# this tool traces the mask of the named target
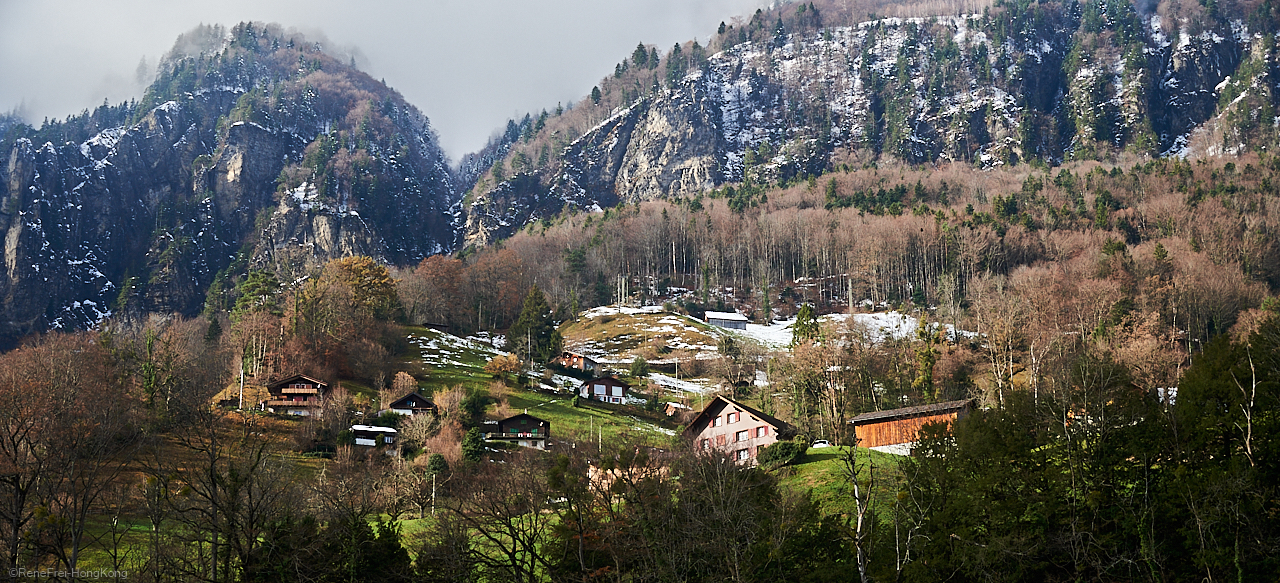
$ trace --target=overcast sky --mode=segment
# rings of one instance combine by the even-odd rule
[[[273,22],[311,34],[320,32],[340,51],[354,51],[362,68],[399,91],[430,118],[451,159],[481,147],[490,135],[510,117],[580,99],[641,41],[667,49],[676,42],[697,38],[704,46],[720,22],[751,13],[768,3],[760,0],[347,0],[216,0],[190,3],[177,0],[0,0],[0,112],[18,111],[36,125],[47,116],[59,118],[101,104],[104,98],[114,103],[142,95],[136,75],[142,58],[152,68],[180,34],[202,23],[230,25],[243,21]]]

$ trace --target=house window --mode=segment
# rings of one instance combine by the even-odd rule
[[[768,426],[761,426],[756,429],[756,438],[764,437],[768,435]]]
[[[393,438],[389,436],[384,436],[384,443],[387,444],[391,444],[393,440]]]
[[[738,442],[745,441],[749,439],[749,430],[743,430],[739,431],[735,434],[735,441]]]
[[[726,441],[726,436],[724,435],[717,435],[716,437],[716,441],[717,445],[721,446],[725,445]]]
[[[727,415],[728,423],[737,423],[740,419],[740,412],[732,412]]]
[[[712,419],[711,426],[713,427],[717,427],[723,425],[723,418],[722,418],[718,416]]]
[[[702,439],[701,442],[701,448],[704,450],[709,450],[710,448],[711,442],[710,444],[710,439]]]
[[[749,459],[750,455],[749,454],[749,450],[745,449],[741,449],[736,451],[734,456],[737,461],[745,460]]]

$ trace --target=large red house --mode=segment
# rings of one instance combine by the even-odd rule
[[[693,419],[683,432],[683,436],[697,449],[709,451],[714,450],[722,452],[738,462],[754,464],[761,448],[791,437],[796,432],[790,424],[731,399],[718,395]]]

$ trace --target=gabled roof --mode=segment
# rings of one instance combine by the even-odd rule
[[[795,429],[790,424],[749,406],[723,396],[717,396],[687,425],[683,433],[691,436],[693,428],[699,426],[707,419],[713,415],[718,415],[727,405],[733,405],[739,408],[760,420],[770,425],[780,434]]]
[[[584,382],[579,386],[588,386],[595,383],[604,383],[620,385],[627,389],[631,389],[631,385],[613,376],[601,376]]]
[[[854,417],[848,422],[853,425],[858,425],[902,419],[960,411],[968,407],[973,403],[973,399],[966,399],[940,403],[864,413]]]
[[[320,387],[327,387],[328,384],[317,379],[304,375],[298,374],[279,380],[268,385],[268,389],[274,389],[285,386],[300,381],[305,381],[311,384],[314,384]]]
[[[387,408],[390,409],[435,409],[436,405],[429,399],[423,396],[418,391],[413,391],[390,404]],[[410,405],[404,404],[412,398],[416,404]]]
[[[523,414],[518,414],[499,421],[498,424],[501,426],[513,421],[523,418],[526,418],[531,421],[535,421],[539,423],[545,423],[549,425],[547,421],[527,413],[521,413]]]

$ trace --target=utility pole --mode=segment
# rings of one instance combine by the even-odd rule
[[[434,516],[436,512],[435,506],[436,504],[436,474],[434,471],[432,474],[432,515]]]
[[[240,362],[240,372],[239,376],[240,380],[239,397],[239,401],[238,410],[243,410],[244,382],[244,370],[243,355],[241,355]]]

